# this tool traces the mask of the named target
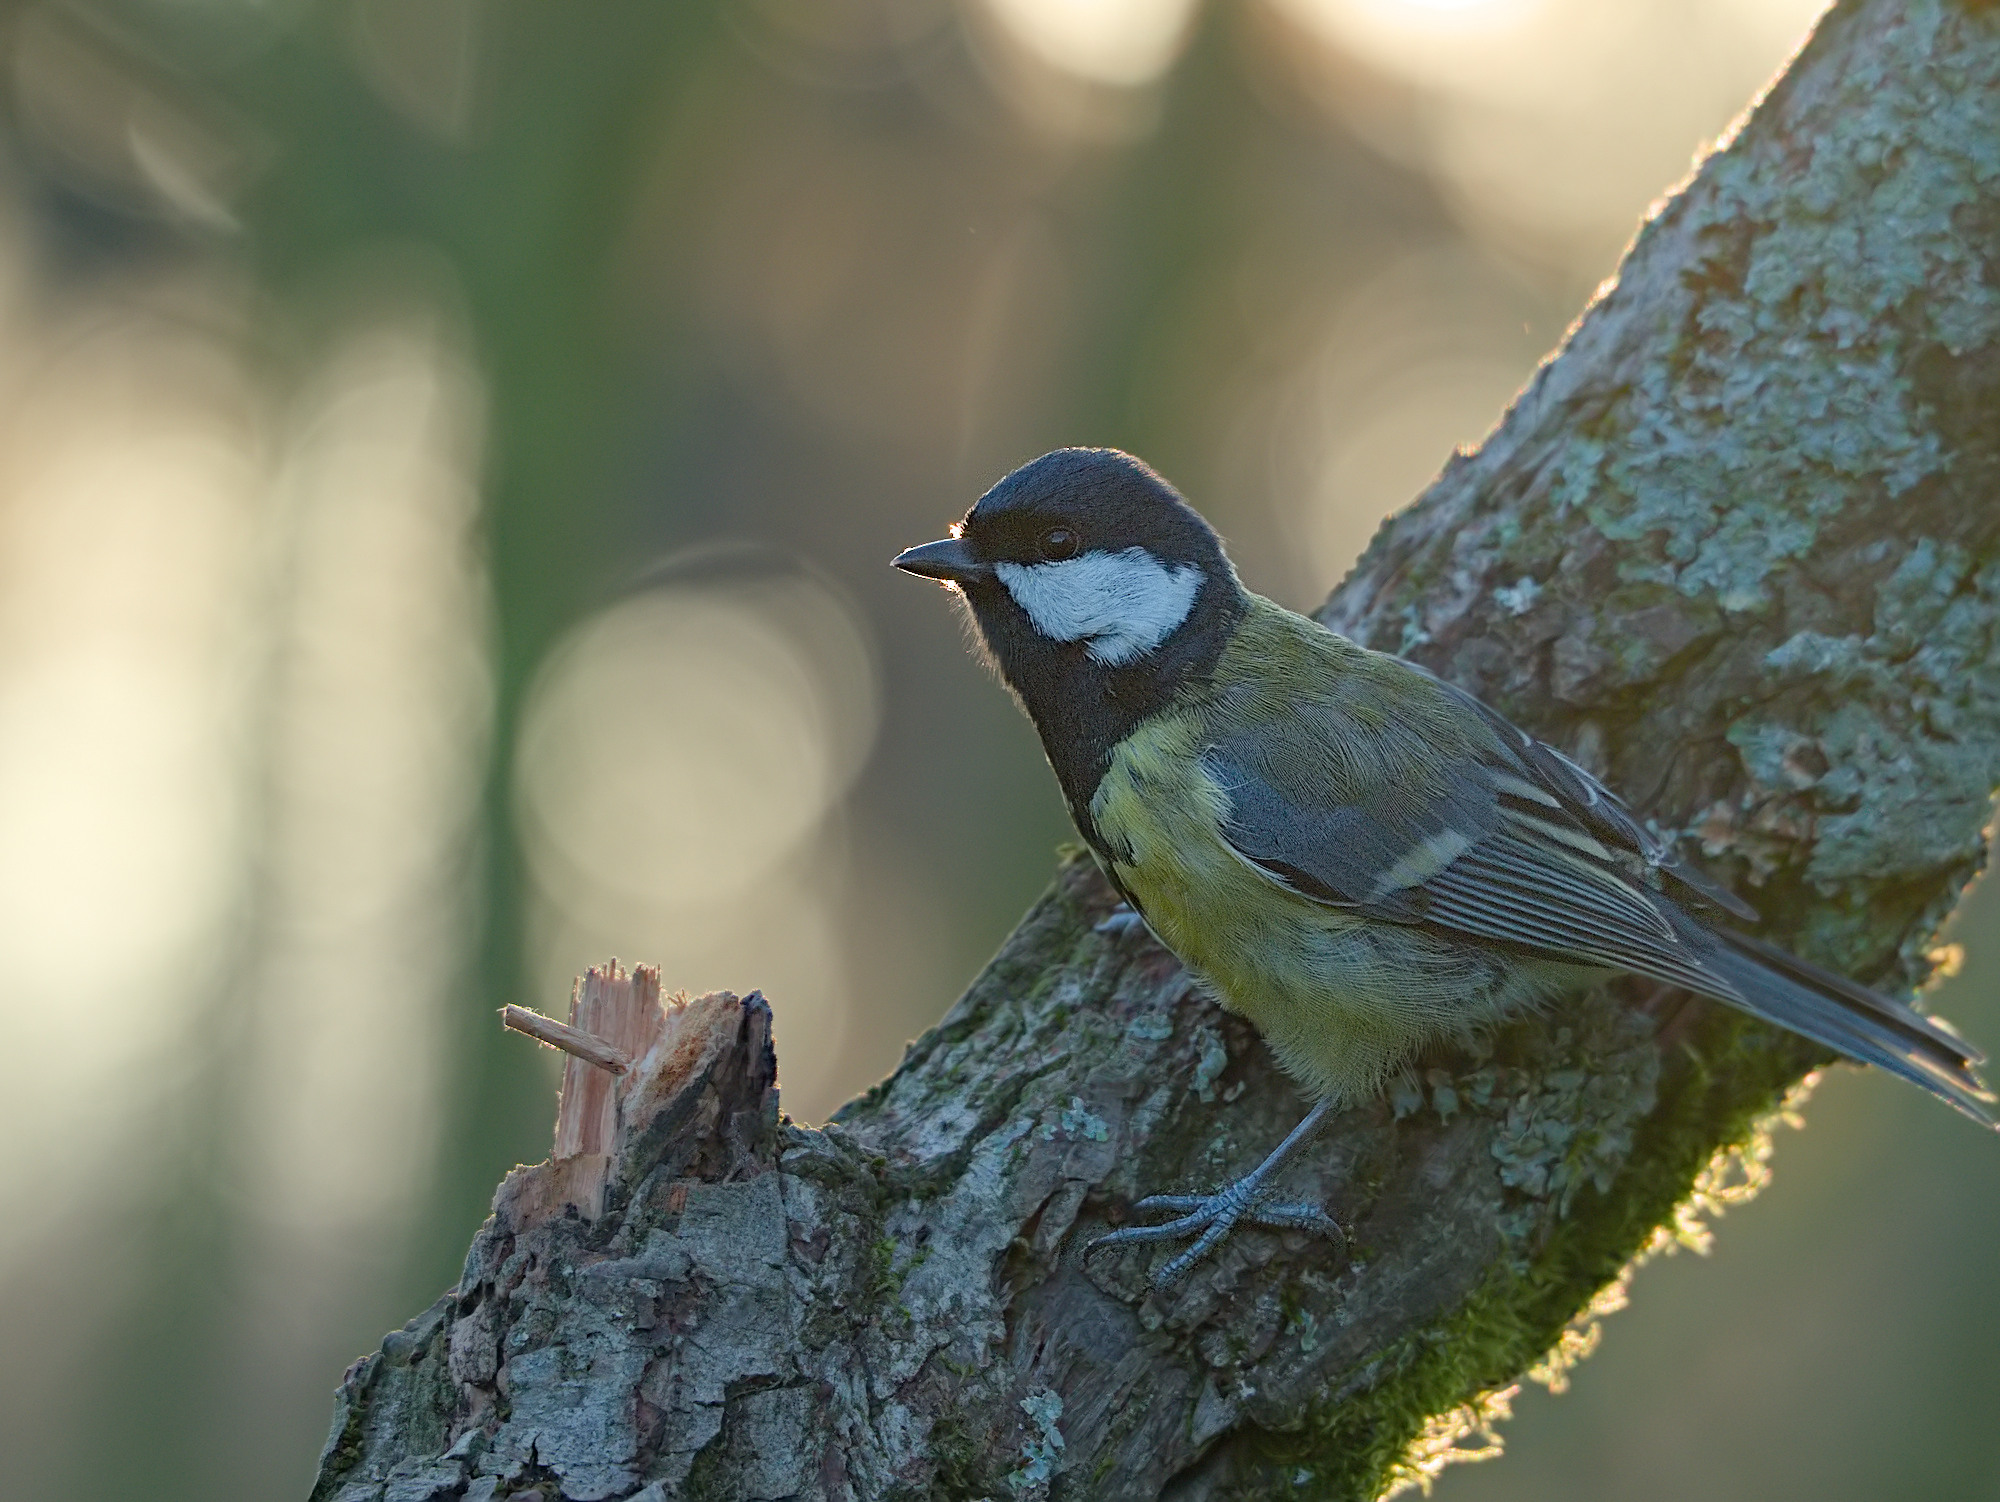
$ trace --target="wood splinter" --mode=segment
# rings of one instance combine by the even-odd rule
[[[495,1200],[495,1212],[516,1229],[526,1229],[573,1210],[587,1222],[601,1215],[620,1140],[620,1101],[625,1092],[645,1091],[649,1053],[664,1034],[668,1018],[660,1003],[658,969],[642,965],[629,972],[613,960],[587,971],[574,985],[567,1024],[519,1005],[504,1006],[500,1013],[503,1025],[566,1053],[550,1160],[518,1168],[505,1179]]]
[[[633,1060],[625,1051],[593,1034],[571,1026],[527,1008],[510,1004],[501,1009],[502,1024],[507,1028],[527,1035],[615,1075],[622,1075],[630,1071]]]

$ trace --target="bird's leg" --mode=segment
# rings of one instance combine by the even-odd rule
[[[1155,1225],[1128,1227],[1094,1239],[1083,1250],[1086,1258],[1101,1248],[1156,1241],[1193,1239],[1193,1244],[1158,1270],[1152,1280],[1156,1288],[1166,1289],[1181,1281],[1238,1223],[1308,1231],[1329,1239],[1345,1240],[1341,1227],[1318,1206],[1302,1204],[1263,1205],[1269,1182],[1290,1156],[1316,1134],[1330,1112],[1331,1101],[1323,1098],[1256,1169],[1211,1195],[1156,1195],[1140,1200],[1133,1209],[1181,1212],[1178,1218]]]

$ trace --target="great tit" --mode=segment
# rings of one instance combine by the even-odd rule
[[[1677,856],[1586,770],[1467,693],[1396,657],[1369,650],[1242,587],[1215,531],[1154,470],[1115,449],[1062,449],[1014,470],[979,499],[947,539],[906,550],[893,565],[958,590],[995,667],[1036,726],[1076,826],[1124,901],[1229,1009],[1248,1018],[1316,1103],[1297,1129],[1256,1170],[1215,1194],[1148,1198],[1138,1208],[1181,1212],[1168,1223],[1124,1229],[1092,1244],[1193,1239],[1155,1278],[1172,1284],[1241,1221],[1339,1233],[1318,1207],[1267,1204],[1269,1180],[1333,1110],[1366,1097],[1422,1047],[1475,1034],[1622,970],[1723,1002],[1918,1084],[1989,1127],[1979,1052],[1913,1008],[1698,915],[1705,908],[1753,921],[1756,913]]]

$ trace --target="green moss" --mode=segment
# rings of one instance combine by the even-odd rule
[[[1762,1163],[1773,1118],[1805,1062],[1797,1048],[1760,1024],[1718,1011],[1700,1028],[1700,1045],[1663,1081],[1660,1105],[1640,1126],[1628,1170],[1605,1192],[1586,1190],[1525,1259],[1499,1261],[1479,1288],[1438,1325],[1413,1335],[1377,1358],[1367,1387],[1329,1400],[1292,1432],[1262,1435],[1259,1472],[1240,1493],[1364,1502],[1425,1481],[1448,1463],[1499,1453],[1493,1424],[1506,1416],[1506,1391],[1527,1371],[1559,1386],[1563,1371],[1593,1345],[1595,1318],[1620,1303],[1624,1282],[1644,1258],[1675,1243],[1699,1243],[1702,1216],[1755,1188],[1758,1178],[1726,1194],[1716,1191],[1732,1163]],[[1477,1432],[1486,1442],[1468,1451],[1459,1442]]]
[[[723,1435],[719,1435],[697,1454],[682,1485],[681,1494],[688,1502],[728,1502],[738,1495],[728,1475],[728,1449]]]
[[[367,1396],[374,1376],[381,1366],[380,1354],[370,1356],[342,1385],[336,1395],[335,1433],[330,1438],[321,1459],[318,1478],[309,1502],[320,1502],[333,1495],[345,1474],[363,1458],[365,1446],[365,1421],[368,1409]]]
[[[919,1247],[906,1258],[899,1259],[903,1245],[885,1234],[869,1245],[864,1273],[868,1298],[877,1319],[886,1319],[892,1315],[906,1324],[912,1319],[911,1312],[901,1301],[901,1292],[909,1277],[930,1258],[930,1247]]]
[[[947,1409],[933,1420],[926,1445],[934,1468],[929,1495],[938,1502],[967,1502],[991,1496],[995,1490],[983,1472],[984,1445],[975,1428],[955,1409]]]

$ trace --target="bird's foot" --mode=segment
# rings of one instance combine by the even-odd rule
[[[1177,1218],[1153,1225],[1128,1227],[1094,1239],[1084,1247],[1085,1258],[1104,1248],[1152,1242],[1192,1239],[1192,1245],[1158,1269],[1151,1280],[1156,1289],[1164,1291],[1181,1282],[1239,1223],[1286,1230],[1302,1230],[1329,1240],[1346,1241],[1342,1227],[1316,1204],[1263,1204],[1265,1192],[1260,1173],[1253,1173],[1209,1195],[1154,1195],[1136,1202],[1134,1210],[1177,1212]]]
[[[1116,942],[1123,942],[1149,932],[1145,919],[1130,904],[1120,903],[1109,915],[1095,925],[1093,931]]]

